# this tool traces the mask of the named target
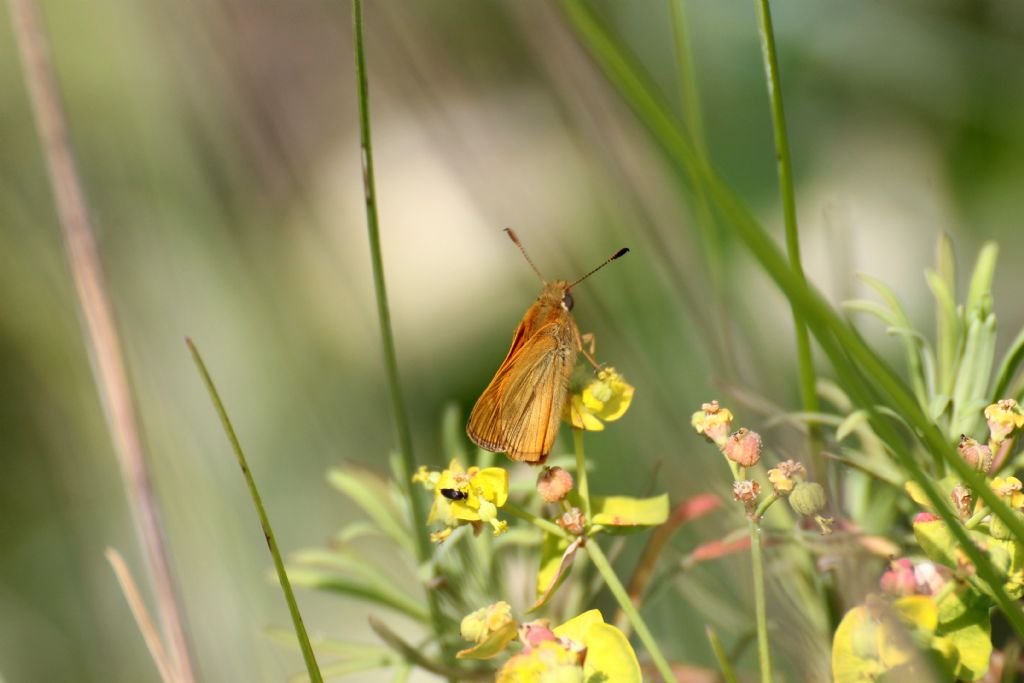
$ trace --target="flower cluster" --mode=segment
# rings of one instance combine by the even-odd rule
[[[802,516],[814,518],[824,534],[830,532],[832,520],[818,514],[825,508],[827,500],[824,488],[818,483],[805,481],[807,473],[804,465],[792,460],[787,460],[768,470],[767,475],[772,494],[766,498],[761,498],[761,483],[747,477],[748,470],[758,465],[761,459],[763,446],[762,439],[758,433],[742,427],[730,433],[734,417],[730,410],[721,406],[716,400],[703,404],[701,409],[692,414],[691,424],[698,433],[717,445],[729,463],[734,475],[733,498],[742,503],[751,518],[759,519],[771,504],[780,498],[786,498],[794,512]]]
[[[471,467],[466,471],[458,461],[453,459],[448,468],[440,472],[429,471],[424,465],[412,479],[434,493],[434,501],[428,517],[428,523],[440,522],[445,525],[444,529],[431,535],[431,541],[443,542],[457,526],[471,524],[477,533],[488,523],[493,529],[496,536],[508,529],[508,523],[498,519],[497,512],[507,502],[509,490],[508,472],[502,468],[494,467],[483,468]]]

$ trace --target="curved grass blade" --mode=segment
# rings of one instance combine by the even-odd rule
[[[870,411],[872,427],[893,449],[896,458],[910,478],[918,482],[985,581],[990,584],[997,601],[1018,634],[1024,635],[1024,616],[1019,605],[1006,593],[990,560],[973,544],[944,496],[892,426],[874,409],[880,397],[914,426],[925,449],[932,454],[937,463],[948,463],[1018,538],[1024,539],[1024,524],[961,458],[918,404],[914,396],[894,372],[830,306],[820,293],[796,275],[768,232],[683,135],[644,76],[586,4],[575,0],[565,0],[560,4],[585,46],[673,163],[695,183],[702,184],[752,254],[789,299],[801,308],[808,324],[857,405]]]
[[[252,498],[268,548],[272,557],[277,575],[285,597],[310,680],[314,683],[322,683],[323,679],[314,654],[281,556],[266,512],[240,443],[207,368],[197,348],[191,339],[186,338],[186,342],[195,364],[204,382],[241,469]]]

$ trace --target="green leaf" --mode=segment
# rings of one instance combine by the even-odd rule
[[[957,569],[956,551],[959,546],[956,540],[944,521],[940,520],[914,523],[913,528],[914,534],[921,548],[932,561],[942,564],[953,569]]]
[[[592,515],[592,523],[611,529],[624,530],[635,527],[657,526],[667,521],[669,514],[669,499],[667,494],[649,498],[636,498],[624,496],[592,497],[591,503]]]
[[[412,555],[415,543],[400,514],[393,504],[387,483],[379,477],[367,471],[358,470],[352,466],[344,469],[336,468],[329,470],[327,478],[330,485],[346,495],[354,502],[392,539]]]
[[[1008,349],[995,375],[993,387],[990,397],[991,403],[1006,397],[1005,393],[1024,358],[1024,328],[1022,328]]]
[[[984,317],[990,313],[992,304],[991,287],[998,255],[998,245],[994,242],[986,242],[983,246],[978,255],[968,291],[965,310],[966,315],[977,315]]]
[[[333,573],[321,570],[298,568],[288,568],[287,573],[292,583],[299,586],[338,593],[364,600],[389,608],[424,623],[429,622],[429,616],[421,601],[414,600],[394,590],[384,590],[379,587]]]
[[[841,621],[833,636],[831,662],[834,683],[861,683],[872,680],[879,674],[883,672],[884,668],[878,658],[877,648],[876,625],[870,617],[866,606],[857,606],[848,611]]]
[[[537,588],[538,598],[528,611],[533,612],[547,603],[568,575],[575,555],[581,544],[582,538],[578,538],[570,544],[566,539],[545,532],[541,553],[541,566],[537,576]]]
[[[947,282],[934,271],[926,271],[926,279],[936,301],[937,368],[938,372],[936,392],[952,394],[953,384],[956,368],[956,357],[960,344],[961,324],[957,310],[953,292]]]
[[[946,637],[955,645],[959,658],[959,663],[955,673],[957,678],[966,681],[974,681],[983,677],[988,668],[992,651],[991,622],[988,607],[964,610],[958,617],[939,623],[937,635]],[[949,596],[943,603],[947,602],[954,597]]]
[[[840,442],[861,425],[866,422],[868,415],[867,411],[863,410],[856,410],[847,416],[837,428],[835,435],[836,441]]]
[[[490,659],[499,655],[506,649],[508,645],[517,635],[519,624],[513,620],[488,635],[486,639],[456,653],[457,659],[468,659],[483,660]]]
[[[984,319],[972,314],[970,318],[967,336],[954,387],[953,400],[953,414],[950,424],[949,434],[952,439],[964,433],[973,434],[980,424],[982,417],[979,406],[983,407],[988,404],[988,386],[995,351],[996,323],[995,314],[990,314]]]

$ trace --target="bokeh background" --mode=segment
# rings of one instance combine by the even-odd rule
[[[319,545],[357,512],[324,482],[326,468],[347,461],[385,471],[393,440],[380,355],[362,202],[349,3],[345,1],[157,0],[42,1],[75,145],[97,230],[203,681],[279,681],[303,668],[297,652],[269,641],[265,629],[289,623],[241,477],[184,345],[187,334],[201,347],[236,424],[284,550]],[[638,388],[632,412],[591,442],[597,492],[726,493],[726,471],[688,427],[689,413],[710,397],[729,397],[744,423],[761,428],[782,455],[799,454],[799,435],[768,418],[798,406],[789,308],[738,243],[724,236],[724,277],[711,277],[690,197],[576,41],[555,4],[536,0],[372,1],[366,9],[373,121],[385,259],[402,376],[420,461],[441,463],[440,416],[449,402],[467,411],[505,353],[512,330],[539,286],[500,228],[513,225],[546,277],[575,277],[624,244],[633,252],[576,290],[580,328],[597,333],[599,357],[622,370]],[[1013,0],[785,1],[774,8],[808,275],[836,302],[859,293],[855,272],[874,273],[896,289],[920,326],[931,323],[931,304],[922,274],[940,231],[952,234],[961,264],[969,264],[982,240],[996,239],[1002,248],[995,289],[1001,329],[1015,331],[1024,320],[1018,299],[1024,154],[1024,6]],[[0,8],[0,466],[0,679],[14,681],[156,681],[155,672],[102,553],[112,545],[142,572],[121,480],[94,388],[46,176],[4,6]],[[769,226],[781,224],[770,123],[752,2],[687,2],[709,151],[721,172]],[[710,620],[732,642],[750,626],[747,565],[737,559],[682,575],[650,615],[672,659],[710,666],[702,625]],[[666,2],[594,3],[682,116]],[[373,642],[363,605],[306,591],[299,596],[312,631]],[[821,643],[801,641],[800,614],[776,594],[772,614],[779,632],[795,634],[780,656],[783,668],[822,656]],[[723,533],[723,525],[711,520],[679,535],[678,549]],[[900,362],[896,347],[873,322],[863,330]]]

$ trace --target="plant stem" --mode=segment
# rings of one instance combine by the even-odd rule
[[[754,584],[754,590],[759,662],[762,683],[771,683],[772,677],[767,625],[767,610],[765,593],[761,527],[751,519],[749,523],[751,542],[751,555]]]
[[[791,159],[786,127],[778,63],[769,0],[756,0],[763,59],[766,73],[777,161],[779,188],[783,211],[787,250],[792,271],[800,280],[805,281],[800,254],[800,247]],[[799,308],[791,302],[796,337],[801,399],[805,411],[815,413],[819,411],[819,403],[816,391],[816,379],[808,329]],[[808,424],[809,448],[815,476],[824,480],[824,461],[820,453],[823,446],[820,427],[814,424]]]
[[[736,675],[720,641],[714,629],[710,626],[706,626],[706,633],[722,674],[722,677],[726,683],[737,683]]]
[[[50,54],[49,43],[37,3],[33,0],[9,0],[9,14],[34,121],[46,165],[66,255],[77,298],[84,345],[88,351],[93,378],[126,492],[128,505],[143,557],[173,674],[180,683],[192,683],[196,679],[180,602],[180,595],[171,567],[169,549],[155,488],[148,467],[131,387],[85,193],[78,170]]]
[[[991,510],[987,506],[983,506],[980,510],[973,515],[964,523],[964,527],[969,530],[977,527],[985,517],[991,514]]]
[[[537,516],[511,503],[506,503],[501,509],[512,515],[530,523],[547,532],[571,541],[576,538],[563,528],[548,520]]]
[[[216,388],[204,362],[198,350],[191,339],[186,339],[186,343],[210,396],[235,455],[249,491],[284,594],[310,679],[311,683],[322,683],[323,679],[314,654],[272,529],[252,474],[237,436]]]
[[[584,547],[614,597],[632,625],[637,635],[647,650],[657,669],[666,683],[678,682],[676,677],[643,619],[634,605],[607,558],[594,538],[590,538]]]
[[[416,466],[410,426],[399,380],[398,365],[385,282],[378,216],[369,110],[368,83],[363,23],[362,0],[353,0],[353,27],[358,96],[359,120],[367,226],[383,355],[394,428],[397,437],[402,467],[402,487],[409,503],[418,559],[421,564],[427,564],[433,555],[428,536],[424,532],[426,518],[422,501],[412,481]],[[436,635],[443,651],[448,652],[444,635],[444,620],[436,593],[427,587],[428,606]]]
[[[583,429],[572,428],[576,462],[576,485],[577,491],[582,501],[585,519],[585,523],[588,528],[591,523],[591,506],[583,442]]]

